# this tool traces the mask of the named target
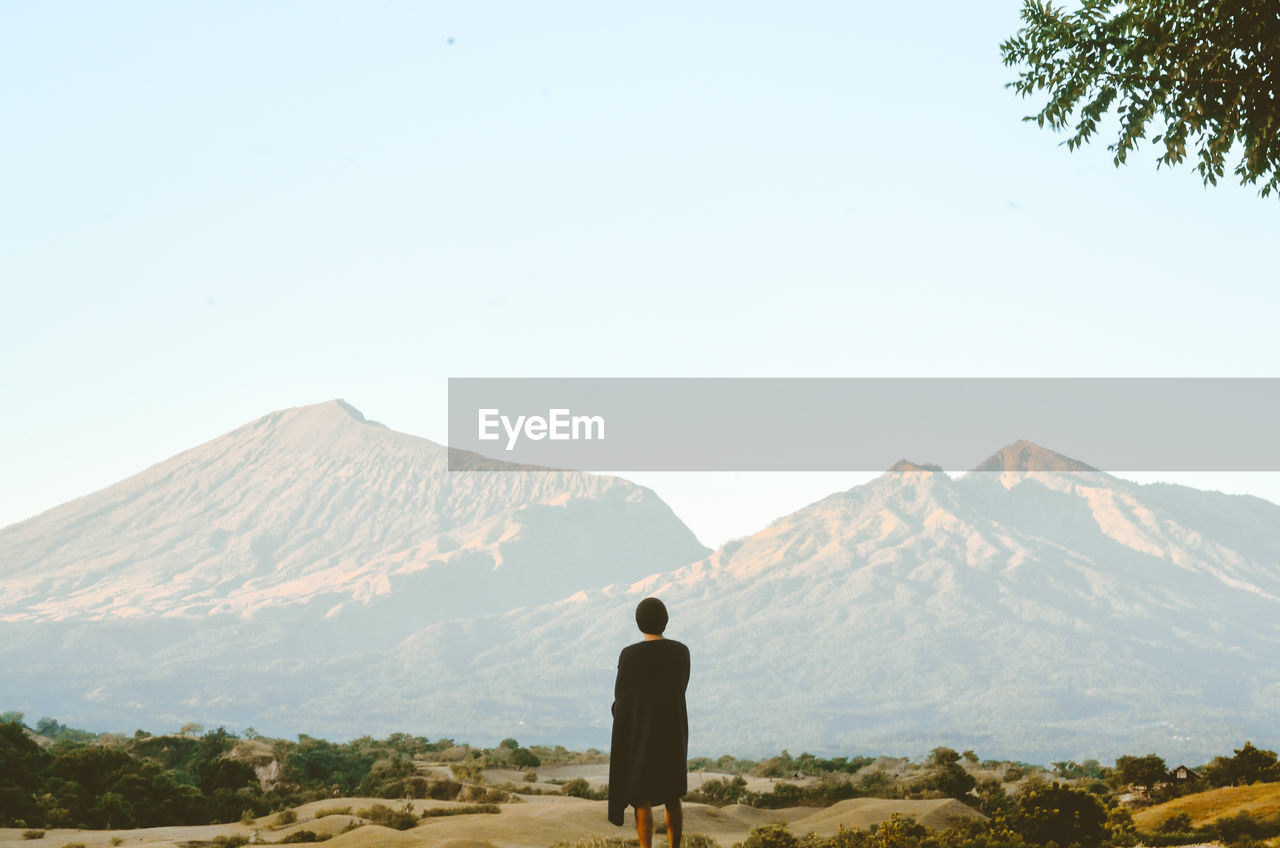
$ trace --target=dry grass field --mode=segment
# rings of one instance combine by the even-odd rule
[[[276,843],[292,832],[304,829],[332,837],[323,843],[328,848],[543,848],[564,840],[633,835],[631,825],[618,829],[606,821],[606,803],[556,795],[532,795],[515,802],[501,804],[499,814],[474,814],[432,817],[404,832],[369,824],[344,832],[356,817],[346,814],[329,814],[318,818],[316,813],[346,807],[356,810],[378,803],[399,806],[399,802],[362,798],[337,798],[298,806],[296,823],[275,828],[269,815],[250,825],[236,824],[109,831],[49,830],[42,840],[26,840],[19,829],[0,829],[0,848],[58,848],[79,842],[90,848],[200,848],[212,848],[215,837],[242,834],[258,844]],[[725,848],[746,838],[753,826],[769,822],[783,822],[797,835],[812,831],[822,835],[834,834],[840,825],[865,828],[896,813],[906,814],[931,827],[941,827],[953,819],[979,816],[972,810],[952,800],[904,801],[854,798],[824,809],[806,807],[767,811],[737,804],[720,808],[686,803],[685,832],[709,835]],[[421,800],[413,802],[416,812],[432,807],[463,806],[454,802]]]
[[[1280,783],[1257,783],[1247,786],[1220,788],[1185,796],[1135,812],[1134,821],[1141,830],[1151,830],[1173,815],[1185,812],[1190,818],[1193,826],[1198,827],[1212,822],[1219,818],[1245,812],[1257,818],[1272,818],[1280,815]]]

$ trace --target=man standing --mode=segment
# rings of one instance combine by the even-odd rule
[[[642,848],[651,848],[653,828],[652,806],[664,805],[670,848],[679,848],[683,821],[680,799],[687,791],[688,724],[685,697],[690,671],[689,649],[682,643],[662,637],[669,618],[665,605],[658,598],[644,598],[636,608],[636,622],[645,638],[620,652],[615,691],[609,777],[609,821],[623,826],[626,805],[634,806],[637,832]]]

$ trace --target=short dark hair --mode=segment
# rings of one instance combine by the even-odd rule
[[[667,610],[662,601],[655,597],[649,597],[641,601],[637,606],[635,614],[637,624],[641,632],[652,635],[660,635],[664,631],[669,619]]]

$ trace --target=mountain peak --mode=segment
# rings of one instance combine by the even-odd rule
[[[1077,460],[1025,440],[1018,440],[1002,448],[970,471],[1014,472],[1049,471],[1060,472],[1095,472],[1099,470]]]
[[[387,429],[383,424],[368,418],[352,404],[340,398],[335,398],[330,400],[274,411],[259,420],[277,426],[301,426],[310,428],[315,432],[326,432],[345,429],[353,425],[359,425]]]
[[[941,472],[944,470],[940,466],[928,463],[917,463],[904,458],[898,461],[888,469],[888,472]]]
[[[355,419],[361,422],[367,422],[365,416],[355,407],[340,397],[321,405],[332,405],[345,412]]]

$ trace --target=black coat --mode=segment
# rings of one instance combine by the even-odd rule
[[[689,649],[677,640],[659,639],[639,642],[628,646],[620,652],[615,690],[609,776],[609,821],[622,826],[626,805],[661,804],[678,799],[687,792],[688,724],[685,697],[690,668]]]

